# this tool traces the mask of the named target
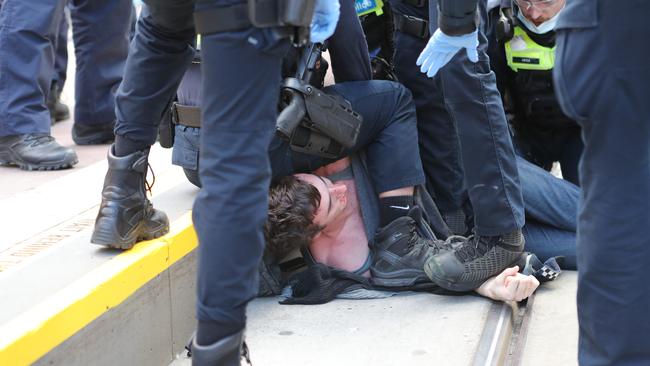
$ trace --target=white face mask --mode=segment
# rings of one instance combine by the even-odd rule
[[[544,22],[538,26],[533,23],[527,18],[526,18],[519,9],[517,12],[517,17],[526,28],[532,32],[538,34],[544,34],[553,31],[559,17],[561,10],[557,12],[557,14],[548,20]]]

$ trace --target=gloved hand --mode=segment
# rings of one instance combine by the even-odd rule
[[[310,41],[316,43],[322,43],[334,33],[340,14],[340,7],[339,0],[316,0],[315,8],[310,31]]]
[[[441,68],[448,63],[451,59],[460,49],[465,48],[470,61],[474,62],[478,62],[478,54],[477,50],[478,44],[478,30],[468,34],[460,36],[449,36],[445,34],[438,28],[428,42],[426,46],[419,56],[416,62],[417,66],[421,66],[420,69],[422,73],[426,73],[428,77],[433,77],[438,71]]]

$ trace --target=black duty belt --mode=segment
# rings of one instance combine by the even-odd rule
[[[216,7],[198,11],[194,13],[194,20],[196,32],[200,34],[207,34],[242,30],[251,27],[252,24],[249,18],[248,6],[245,1],[243,4],[239,4],[223,7]]]
[[[403,14],[393,10],[393,14],[395,29],[399,31],[419,38],[426,39],[430,37],[429,25],[427,20]]]
[[[201,111],[200,107],[183,105],[178,103],[173,103],[172,108],[172,120],[174,124],[197,128],[201,128]]]

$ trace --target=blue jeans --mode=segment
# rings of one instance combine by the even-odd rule
[[[517,164],[525,206],[526,224],[522,229],[526,240],[526,250],[534,253],[543,261],[550,257],[557,256],[565,256],[563,269],[576,269],[576,242],[577,210],[580,194],[580,188],[569,182],[555,177],[543,169],[518,156]]]

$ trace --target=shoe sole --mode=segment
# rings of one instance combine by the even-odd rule
[[[405,269],[388,273],[375,270],[371,268],[372,282],[374,285],[384,287],[408,287],[424,281],[429,282],[429,278],[420,270],[410,269]]]
[[[108,225],[96,224],[92,235],[90,241],[93,244],[104,246],[114,249],[119,249],[124,250],[131,249],[137,242],[155,239],[169,233],[169,223],[167,222],[152,231],[145,231],[143,227],[144,224],[140,224],[128,233],[126,237],[122,237],[115,232],[115,227],[112,225]]]
[[[69,154],[66,154],[64,158],[59,161],[34,164],[28,163],[24,161],[10,151],[8,152],[0,152],[0,165],[7,165],[16,166],[23,170],[32,171],[45,171],[66,169],[71,168],[78,163],[77,157],[71,158]]]
[[[448,290],[456,292],[463,292],[472,291],[476,289],[481,285],[488,279],[496,275],[502,271],[502,270],[493,275],[489,276],[484,279],[471,282],[466,282],[460,283],[453,282],[446,279],[438,276],[434,273],[432,268],[431,261],[426,261],[423,269],[429,280],[433,282],[439,286]],[[505,266],[504,269],[511,266],[519,261],[519,256],[517,259],[513,260],[510,264]]]

